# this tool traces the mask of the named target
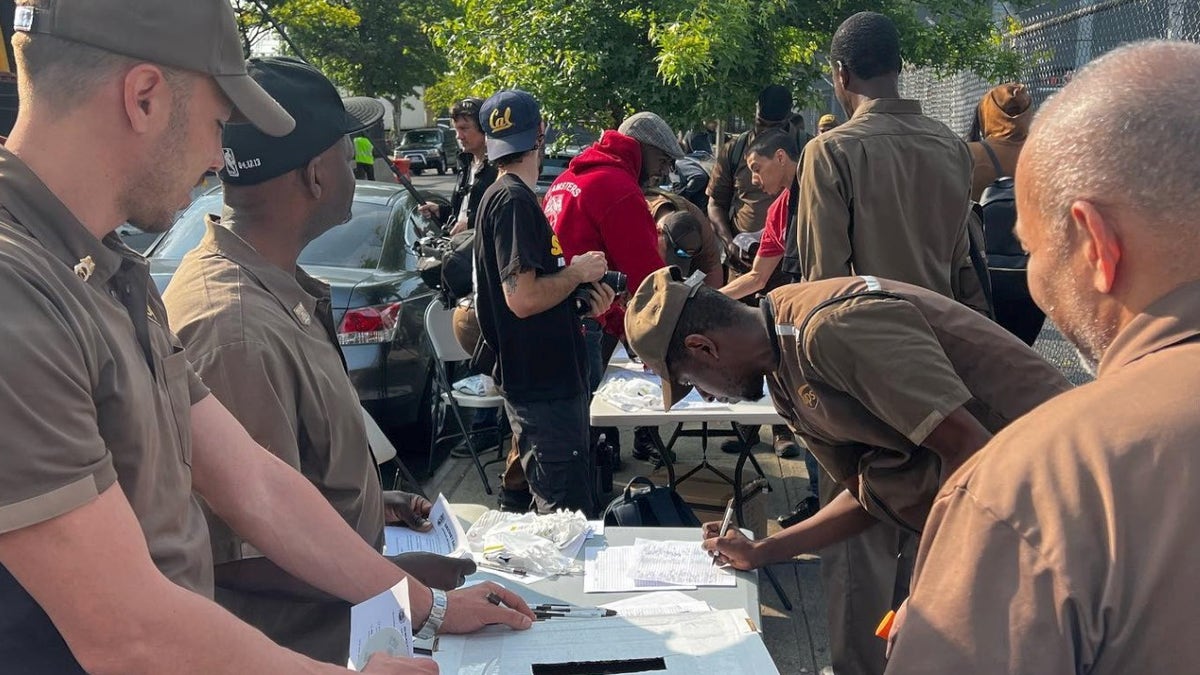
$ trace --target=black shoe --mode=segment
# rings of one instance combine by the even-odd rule
[[[527,490],[514,491],[501,487],[498,491],[498,507],[500,511],[514,513],[525,513],[531,510],[533,499],[532,494]]]
[[[661,440],[658,436],[658,429],[651,427],[637,427],[634,433],[634,444],[632,454],[633,458],[644,461],[659,457],[657,448],[661,444]]]
[[[730,454],[741,454],[746,446],[740,439],[729,439],[724,441],[720,445],[720,450],[725,453]]]
[[[819,500],[814,496],[809,496],[797,504],[796,508],[792,513],[785,516],[780,516],[777,520],[782,528],[786,528],[803,521],[817,513],[820,507]]]
[[[774,436],[773,447],[775,454],[780,458],[791,458],[800,455],[800,449],[794,438],[791,434],[778,434]]]

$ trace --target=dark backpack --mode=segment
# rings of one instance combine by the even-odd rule
[[[615,498],[604,511],[603,518],[606,525],[626,527],[699,527],[701,523],[677,492],[669,487],[656,485],[647,478],[639,476],[630,480],[622,495]]]
[[[437,239],[435,246],[421,248],[422,256],[418,262],[418,270],[422,279],[429,287],[440,291],[444,301],[448,305],[473,294],[473,244],[475,236],[475,229],[469,229],[448,239]]]
[[[995,153],[986,141],[981,141],[982,146],[992,162],[997,178],[985,188],[979,200],[980,212],[984,230],[985,248],[989,268],[995,270],[1026,270],[1028,256],[1022,249],[1014,231],[1017,217],[1014,189],[1014,178],[1005,174]]]

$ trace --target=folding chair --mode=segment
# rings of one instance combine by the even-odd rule
[[[374,419],[364,407],[360,406],[360,410],[364,421],[370,450],[380,471],[381,484],[383,483],[382,466],[389,461],[394,460],[397,466],[396,473],[393,479],[393,487],[399,489],[401,478],[410,486],[412,491],[424,497],[426,496],[420,484],[410,472],[402,461],[398,458],[396,448],[387,437]]]
[[[462,408],[481,409],[494,408],[503,409],[504,402],[501,396],[478,396],[455,390],[450,379],[448,364],[470,360],[470,355],[459,345],[453,331],[453,308],[445,308],[440,301],[435,300],[428,305],[425,314],[426,334],[433,348],[435,356],[434,432],[431,436],[429,459],[431,467],[436,444],[444,440],[462,437],[474,463],[488,495],[493,494],[473,439],[478,434],[495,431],[498,455],[496,461],[502,456],[503,440],[499,414],[496,425],[481,429],[471,429],[464,423]],[[448,434],[442,433],[442,423],[448,411],[452,415],[462,431]]]

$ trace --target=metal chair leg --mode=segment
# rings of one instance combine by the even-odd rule
[[[493,494],[489,481],[481,463],[470,431],[465,425],[457,405],[452,401],[448,403],[460,428],[463,432],[463,437],[485,489],[486,494],[491,495]]]

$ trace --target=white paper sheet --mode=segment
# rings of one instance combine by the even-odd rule
[[[585,547],[584,570],[584,593],[627,592],[649,590],[694,590],[696,586],[661,583],[653,581],[638,581],[627,574],[634,561],[635,546],[603,547]]]
[[[595,536],[603,536],[605,529],[605,525],[604,520],[600,520],[588,521],[589,529],[587,536],[589,540]]]
[[[355,671],[363,669],[372,654],[383,652],[393,656],[413,656],[413,639],[411,627],[408,582],[405,578],[390,589],[351,608],[350,644],[348,668]]]
[[[491,627],[469,636],[441,636],[434,656],[443,674],[502,675],[532,672],[533,664],[582,663],[661,658],[667,668],[654,673],[720,673],[724,675],[775,675],[779,672],[744,609],[653,617],[614,617],[594,619],[549,620],[538,622],[526,632]]]
[[[633,555],[629,576],[640,581],[649,581],[667,584],[699,586],[736,586],[736,578],[731,570],[713,564],[713,559],[696,541],[660,541],[638,538],[635,542]]]
[[[621,600],[601,605],[602,608],[616,610],[621,617],[641,617],[696,613],[715,611],[708,603],[702,600],[695,599],[682,592],[676,591],[660,591],[646,593]]]
[[[429,518],[434,528],[429,532],[420,532],[404,527],[385,526],[385,554],[391,556],[402,553],[418,551],[461,557],[467,552],[466,535],[444,496],[440,494],[433,505]]]

